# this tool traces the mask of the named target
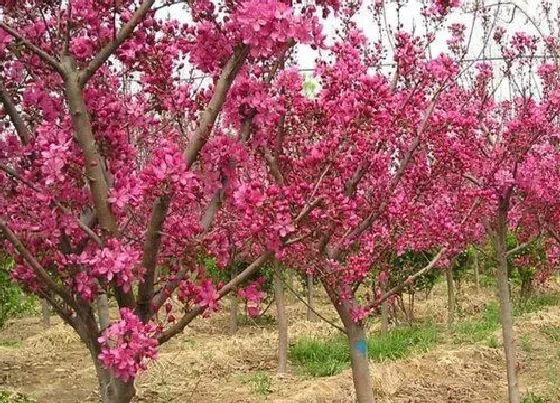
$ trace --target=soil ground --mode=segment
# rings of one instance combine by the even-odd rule
[[[289,374],[283,377],[275,376],[276,331],[274,323],[262,326],[242,325],[235,336],[228,336],[229,317],[226,312],[204,319],[197,319],[185,332],[160,348],[160,357],[137,381],[138,402],[229,402],[265,402],[338,403],[354,401],[350,369],[331,377],[313,379],[303,375],[297,366],[291,364]],[[506,402],[505,366],[501,345],[490,347],[486,342],[458,345],[444,332],[442,343],[425,353],[390,362],[372,364],[371,370],[378,401],[386,403],[463,402]],[[0,332],[0,390],[19,392],[35,401],[43,403],[97,402],[95,373],[89,355],[70,328],[53,317],[53,326],[44,331],[37,316],[11,320]],[[519,354],[520,383],[524,394],[533,393],[543,399],[528,402],[560,402],[560,306],[552,306],[517,318],[515,328]],[[290,344],[303,335],[330,336],[338,331],[325,322],[305,322],[305,306],[295,302],[288,305]],[[431,297],[417,302],[416,313],[418,320],[433,318],[439,323],[445,323],[445,286],[439,284]],[[494,300],[493,291],[485,289],[480,295],[467,286],[458,297],[461,320],[477,314],[489,301]],[[336,320],[334,312],[323,297],[318,296],[317,309],[326,317]],[[560,286],[557,280],[546,292],[558,292]],[[373,324],[369,332],[377,332],[377,324]],[[273,305],[267,313],[274,315]]]

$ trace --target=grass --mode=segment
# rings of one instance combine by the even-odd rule
[[[551,325],[547,326],[541,326],[540,331],[544,334],[545,334],[550,341],[555,343],[560,341],[560,327],[554,326],[549,326]]]
[[[304,374],[314,377],[332,376],[349,367],[350,361],[350,354],[347,340],[345,336],[341,335],[324,340],[311,337],[303,337],[290,347],[289,354],[291,360],[301,368]],[[367,339],[368,349],[368,355],[371,360],[379,362],[401,359],[415,353],[427,351],[440,341],[438,325],[431,322],[422,325],[413,327],[405,326],[397,327],[386,335],[372,335]],[[499,306],[495,301],[486,306],[481,316],[475,319],[456,323],[452,337],[454,342],[458,344],[472,344],[484,341],[490,348],[496,349],[500,347],[500,339],[496,333],[500,328]],[[547,306],[560,304],[560,296],[538,295],[514,304],[513,312],[514,316],[518,316],[537,311]],[[560,327],[548,327],[541,330],[554,341],[560,341]],[[531,349],[530,339],[521,339],[521,348],[528,353]]]
[[[292,361],[300,366],[303,372],[309,376],[316,377],[332,376],[350,366],[350,353],[347,338],[341,335],[324,340],[308,337],[300,338],[290,349],[289,354]],[[420,326],[410,327],[404,326],[395,328],[386,335],[372,335],[367,339],[368,349],[368,355],[371,360],[378,362],[403,358],[413,353],[424,352],[428,350],[439,341],[437,326],[432,322]]]
[[[545,403],[549,401],[544,398],[539,396],[532,392],[528,392],[528,393],[524,395],[522,399],[522,403]]]
[[[494,334],[500,327],[499,306],[495,301],[486,306],[481,317],[477,319],[461,322],[456,325],[453,337],[454,343],[467,344],[486,341],[490,347],[494,348],[497,343],[497,339]],[[538,311],[547,306],[560,305],[560,296],[554,295],[536,295],[522,301],[518,301],[513,304],[513,314],[515,317]],[[560,329],[559,329],[558,337],[560,341]]]
[[[238,325],[241,326],[267,326],[275,324],[276,320],[274,316],[266,314],[257,316],[253,318],[247,315],[243,314],[239,314],[237,317]]]
[[[262,372],[258,372],[253,374],[245,379],[242,383],[250,383],[251,387],[253,393],[265,396],[269,394],[273,391],[271,387],[271,380],[269,374]]]
[[[29,398],[19,393],[7,391],[5,390],[0,390],[0,403],[35,403],[36,401]]]
[[[466,321],[458,323],[455,327],[455,331],[453,335],[453,342],[460,344],[470,344],[480,342],[486,340],[490,343],[490,339],[500,326],[499,311],[498,305],[495,303],[490,303],[485,308],[481,318],[477,320]]]

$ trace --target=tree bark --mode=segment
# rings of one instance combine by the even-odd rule
[[[51,324],[50,320],[50,316],[51,312],[50,311],[50,307],[47,301],[41,298],[42,323],[43,327],[45,328],[49,328]]]
[[[97,308],[98,312],[99,326],[101,331],[105,330],[108,326],[110,321],[109,314],[109,307],[107,293],[103,293],[98,296],[97,302]]]
[[[340,301],[337,293],[322,279],[323,286],[343,323],[348,339],[350,350],[351,366],[354,386],[356,393],[358,403],[374,403],[373,385],[369,370],[369,362],[367,350],[367,342],[364,329],[363,324],[354,322],[351,312],[351,303],[348,301]]]
[[[473,257],[474,275],[475,279],[476,291],[478,293],[480,293],[480,276],[479,269],[480,271],[479,262],[479,256],[477,251],[475,250],[473,253]]]
[[[274,269],[275,273],[274,280],[274,286],[275,300],[277,311],[278,337],[278,366],[277,370],[278,374],[285,374],[287,369],[288,332],[288,326],[285,307],[285,299],[284,288],[282,280],[282,270],[279,261],[275,259],[274,262]]]
[[[109,371],[104,368],[101,362],[96,359],[96,369],[99,385],[100,401],[103,403],[130,403],[136,393],[133,380],[126,382],[111,375]]]
[[[353,322],[348,302],[341,303],[337,302],[335,306],[345,327],[349,343],[350,350],[351,366],[354,386],[358,403],[374,403],[373,387],[369,369],[369,361],[367,351],[367,342],[364,329],[362,324]]]
[[[503,342],[507,371],[509,403],[520,403],[520,395],[516,369],[517,361],[513,335],[513,330],[512,307],[510,296],[508,272],[507,250],[506,245],[508,204],[502,200],[498,214],[494,236],[495,249],[497,254],[498,266],[497,274],[500,308],[500,316],[502,328]]]
[[[447,294],[447,329],[450,330],[452,329],[454,321],[455,309],[455,297],[453,276],[452,267],[450,264],[445,270],[446,274]]]
[[[313,297],[314,285],[313,276],[308,273],[306,277],[307,305],[307,313],[306,317],[307,321],[313,322],[317,321],[317,317],[313,310],[315,309],[314,304],[314,295]]]
[[[238,329],[238,298],[237,294],[234,290],[231,294],[230,299],[231,303],[230,310],[230,320],[229,333],[230,335],[234,335],[237,333]]]

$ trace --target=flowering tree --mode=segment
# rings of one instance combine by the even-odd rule
[[[265,261],[280,249],[286,234],[285,226],[296,225],[312,210],[302,203],[302,210],[288,211],[279,196],[271,198],[269,208],[278,210],[277,219],[271,210],[265,250],[253,247],[243,228],[231,237],[228,218],[242,208],[247,187],[237,175],[250,175],[255,181],[263,180],[262,158],[255,156],[257,145],[266,141],[266,129],[258,136],[248,136],[257,108],[269,107],[274,101],[265,96],[294,42],[324,46],[318,12],[327,15],[339,7],[338,1],[317,1],[315,6],[293,8],[288,2],[251,0],[219,4],[206,0],[185,2],[191,20],[185,24],[157,16],[174,2],[100,1],[78,0],[66,2],[4,0],[0,2],[0,59],[3,71],[0,93],[3,124],[0,137],[0,228],[9,251],[15,256],[17,264],[11,275],[28,289],[46,299],[65,322],[74,328],[91,353],[99,381],[101,399],[105,402],[128,402],[134,395],[133,379],[157,353],[156,346],[170,339],[197,316],[218,310],[220,299],[253,273]],[[253,262],[226,284],[213,284],[206,274],[201,260],[212,255],[225,265],[234,249],[244,249]],[[282,111],[272,108],[269,114],[256,118],[274,127]],[[110,324],[108,301],[114,299],[120,309],[120,320]],[[245,289],[246,298],[255,303],[263,296],[256,285]],[[183,305],[177,314],[167,299],[174,294]],[[197,81],[196,74],[208,75],[212,84]],[[232,202],[238,207],[219,213],[220,207]],[[161,310],[166,320],[158,323],[154,316]]]

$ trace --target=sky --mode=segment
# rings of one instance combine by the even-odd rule
[[[430,52],[433,57],[447,51],[446,41],[451,37],[446,26],[452,23],[458,23],[466,25],[466,37],[470,39],[470,44],[466,59],[477,59],[499,57],[500,53],[499,48],[491,41],[485,41],[483,31],[480,12],[474,14],[475,4],[483,5],[489,7],[491,21],[494,26],[500,26],[506,29],[507,33],[524,32],[531,35],[546,35],[550,34],[546,20],[536,5],[540,4],[542,0],[463,0],[463,6],[453,10],[447,17],[444,24],[436,36],[436,40],[430,47]],[[390,45],[400,21],[405,32],[414,32],[419,35],[425,34],[425,28],[423,18],[420,12],[423,3],[430,0],[401,0],[400,16],[397,12],[396,0],[385,0],[384,5],[385,12],[382,27],[383,43],[389,44],[384,60],[389,65],[384,69],[388,74],[392,68],[389,64],[394,60]],[[378,41],[380,35],[378,27],[369,6],[377,0],[363,0],[363,4],[360,10],[354,18],[358,26],[368,37],[372,41]],[[315,51],[305,45],[297,45],[295,57],[295,62],[300,69],[310,70],[314,68],[315,60],[320,55],[320,51]],[[176,5],[167,8],[164,12],[174,18],[184,21],[189,21],[189,15],[183,5]],[[328,18],[324,23],[324,29],[327,37],[331,36],[338,27],[336,18]],[[499,72],[497,70],[496,81],[501,83],[496,95],[500,97],[505,97],[509,87],[504,89]],[[553,9],[558,9],[560,5],[560,0],[548,0]],[[498,61],[491,61],[498,69],[502,62]],[[558,32],[553,33],[558,37]],[[536,77],[532,78],[536,82]]]

